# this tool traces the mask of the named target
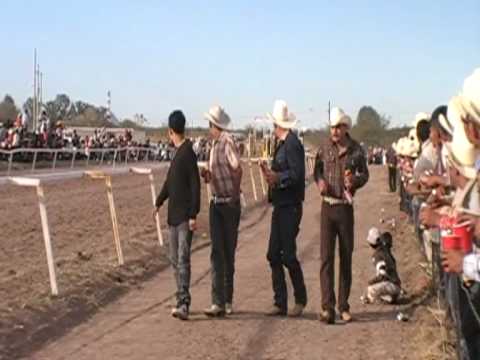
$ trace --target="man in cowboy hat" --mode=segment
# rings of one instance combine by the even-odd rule
[[[338,303],[338,309],[343,321],[348,322],[352,320],[348,301],[352,280],[352,256],[354,245],[354,217],[352,201],[356,191],[367,183],[369,174],[363,150],[359,144],[351,138],[348,132],[351,127],[351,118],[338,107],[331,110],[330,137],[319,149],[316,158],[314,177],[320,193],[323,197],[322,206],[320,247],[321,251],[320,270],[320,281],[322,297],[322,310],[319,318],[330,325],[335,322],[334,262],[335,254],[335,246],[337,235],[339,240],[340,268]]]
[[[221,106],[212,106],[205,115],[205,119],[209,121],[210,135],[213,140],[213,144],[210,154],[208,170],[202,171],[202,177],[212,185],[212,198],[209,211],[211,242],[212,290],[212,305],[203,312],[210,317],[218,317],[231,314],[233,310],[234,266],[241,210],[240,201],[240,188],[242,173],[239,151],[232,137],[226,130],[230,127],[231,121],[229,116]]]
[[[296,125],[295,114],[289,113],[287,103],[282,100],[276,100],[273,112],[266,115],[273,121],[274,134],[278,141],[274,154],[271,169],[263,165],[263,173],[269,185],[273,207],[270,236],[267,256],[272,272],[272,281],[274,296],[274,303],[267,315],[278,316],[286,316],[288,299],[284,268],[287,268],[293,285],[295,301],[295,305],[291,311],[290,315],[296,317],[301,315],[307,303],[307,296],[302,269],[296,254],[296,241],[302,216],[305,193],[305,155],[304,148],[299,139],[291,130]]]

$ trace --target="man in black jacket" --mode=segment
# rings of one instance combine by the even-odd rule
[[[190,284],[190,255],[193,232],[196,228],[196,217],[200,210],[200,182],[196,156],[193,150],[191,142],[184,137],[186,120],[182,111],[176,110],[169,115],[169,136],[176,149],[175,156],[171,162],[165,182],[156,202],[155,214],[166,200],[169,199],[168,208],[168,215],[170,258],[174,271],[177,288],[177,306],[172,309],[172,316],[185,320],[188,319],[191,298],[189,290]]]
[[[274,305],[267,315],[278,316],[285,316],[287,312],[287,288],[285,279],[284,266],[288,269],[294,290],[295,304],[289,315],[296,317],[301,315],[307,303],[307,296],[302,269],[296,254],[296,238],[298,234],[302,215],[305,192],[305,155],[303,146],[296,135],[291,130],[296,123],[294,114],[289,113],[287,105],[284,101],[279,100],[275,102],[273,114],[268,114],[274,124],[274,133],[279,142],[275,152],[271,170],[262,165],[264,175],[269,185],[273,208],[270,237],[267,256],[272,270],[272,280],[274,295]]]

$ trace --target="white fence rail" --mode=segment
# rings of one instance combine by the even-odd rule
[[[68,154],[70,159],[69,168],[74,169],[75,163],[82,160],[86,162],[85,167],[90,166],[92,161],[95,161],[95,166],[104,166],[106,161],[111,161],[112,169],[121,162],[127,165],[132,162],[137,163],[140,161],[156,160],[158,156],[158,149],[141,147],[126,147],[122,148],[83,149],[28,149],[0,150],[0,157],[4,158],[0,163],[6,159],[7,163],[7,168],[6,175],[10,176],[16,155],[26,157],[32,160],[30,169],[32,173],[38,170],[37,163],[40,154],[48,154],[52,165],[47,167],[54,171],[57,167],[57,162],[60,155]]]

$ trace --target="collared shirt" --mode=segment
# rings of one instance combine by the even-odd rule
[[[353,184],[352,195],[358,189],[365,185],[370,177],[364,152],[361,146],[347,134],[347,146],[345,150],[340,150],[337,144],[333,143],[330,138],[319,149],[316,156],[314,177],[316,182],[323,179],[327,185],[326,196],[328,196],[340,199],[345,199],[344,194],[345,187],[344,182],[344,175],[346,170],[350,170],[353,175]]]
[[[271,198],[273,206],[279,206],[296,205],[303,202],[305,194],[305,155],[304,148],[298,138],[293,132],[289,131],[285,139],[279,141],[275,151],[271,168],[275,172],[279,175],[279,183],[271,189]]]
[[[238,149],[232,137],[226,131],[222,131],[219,139],[214,141],[210,154],[209,166],[212,176],[212,192],[214,196],[225,197],[239,198],[242,173],[242,169],[240,163],[240,157]]]

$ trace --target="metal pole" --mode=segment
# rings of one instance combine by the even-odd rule
[[[33,92],[34,90],[33,99],[32,109],[33,125],[33,130],[35,131],[37,127],[37,103],[36,105],[37,100],[36,96],[37,84],[37,52],[35,48],[34,51],[34,77]]]
[[[40,185],[36,187],[39,201],[39,206],[42,226],[47,259],[48,268],[52,295],[58,295],[58,290],[55,269],[55,264],[53,260],[53,253],[48,222],[47,212],[46,210],[44,193],[43,189]]]
[[[158,212],[155,215],[155,219],[156,223],[158,238],[160,246],[163,246],[164,243],[162,234],[161,229],[160,220]],[[154,180],[154,175],[150,173],[149,177],[151,188],[152,198],[153,204],[155,207],[156,198],[156,194]]]
[[[117,255],[119,265],[124,265],[124,260],[123,253],[120,241],[119,233],[118,224],[115,207],[114,203],[112,185],[110,176],[105,176],[105,180],[107,188],[107,194],[110,210],[112,222],[113,231],[114,235],[114,239]]]

